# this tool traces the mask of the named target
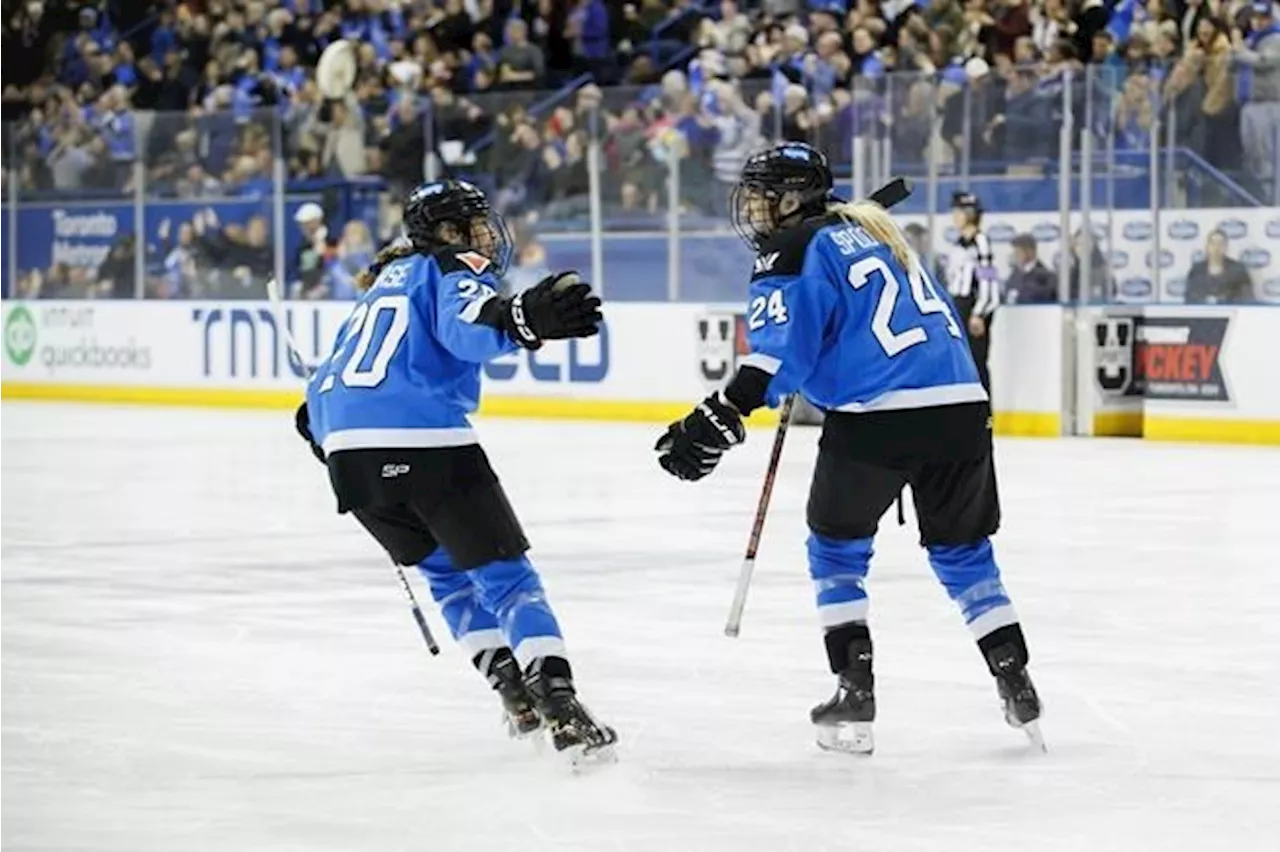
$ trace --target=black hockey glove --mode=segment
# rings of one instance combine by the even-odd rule
[[[514,342],[527,349],[539,349],[544,340],[590,337],[597,334],[603,317],[600,310],[601,300],[591,293],[590,285],[582,281],[576,272],[565,272],[546,277],[535,286],[505,302],[504,329]]]
[[[306,440],[312,453],[322,464],[326,463],[326,458],[320,446],[316,444],[310,430],[309,415],[305,401],[297,410],[295,416],[295,427],[300,436]]]
[[[726,449],[745,441],[745,429],[739,412],[718,393],[708,397],[683,419],[672,424],[654,447],[660,454],[659,465],[670,474],[686,481],[698,481],[713,471]]]

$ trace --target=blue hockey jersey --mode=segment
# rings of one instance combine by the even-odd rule
[[[433,256],[415,255],[386,264],[371,288],[363,294],[340,329],[332,353],[311,378],[307,390],[307,410],[312,438],[327,455],[341,450],[462,446],[478,442],[466,416],[479,405],[481,363],[517,348],[502,329],[484,323],[486,306],[496,298],[500,285],[487,258],[470,250],[442,251]]]
[[[954,306],[915,257],[911,269],[905,269],[888,248],[858,226],[832,216],[781,232],[766,242],[756,259],[746,319],[750,352],[739,364],[770,374],[763,402],[775,407],[785,395],[798,390],[820,408],[847,413],[919,408],[987,400],[963,329],[959,326]]]

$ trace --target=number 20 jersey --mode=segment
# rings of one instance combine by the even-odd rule
[[[501,329],[484,323],[486,305],[497,296],[500,285],[486,257],[471,251],[441,251],[432,256],[414,255],[385,265],[373,286],[363,294],[340,329],[331,355],[312,376],[307,389],[307,405],[313,438],[327,454],[344,450],[463,446],[478,443],[467,417],[479,404],[481,363],[517,348]]]
[[[915,257],[909,271],[894,257],[890,249],[861,228],[832,215],[782,231],[764,243],[756,259],[746,317],[750,352],[740,363],[771,374],[764,401],[775,407],[786,394],[799,390],[819,408],[852,413],[923,408],[987,400],[954,306]]]

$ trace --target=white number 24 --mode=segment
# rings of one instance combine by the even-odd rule
[[[756,330],[763,328],[767,321],[771,320],[778,325],[784,325],[789,319],[782,289],[775,289],[767,296],[758,296],[750,302],[749,323],[749,330]]]
[[[917,325],[896,333],[891,327],[891,321],[901,290],[898,276],[882,259],[871,255],[852,264],[848,271],[848,280],[855,290],[860,289],[878,275],[884,283],[871,322],[871,331],[888,356],[892,357],[909,348],[926,340],[928,335],[923,327]],[[920,314],[941,314],[945,319],[948,331],[952,337],[961,338],[961,331],[945,301],[939,297],[931,280],[924,273],[917,258],[913,264],[909,279],[911,295]]]

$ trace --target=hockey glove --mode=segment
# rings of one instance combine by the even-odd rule
[[[506,302],[504,322],[506,332],[515,343],[527,349],[539,349],[545,340],[589,337],[598,334],[602,315],[600,310],[601,300],[591,293],[590,285],[581,281],[576,272],[566,272],[546,277],[533,287]]]
[[[718,393],[707,398],[682,420],[672,424],[656,444],[655,449],[660,453],[659,465],[670,474],[686,481],[697,481],[712,472],[727,449],[743,442],[746,436],[741,417],[737,410]]]
[[[316,444],[310,430],[309,413],[305,401],[297,410],[295,416],[295,427],[300,436],[306,440],[313,454],[322,464],[327,462],[325,456],[320,446]]]

